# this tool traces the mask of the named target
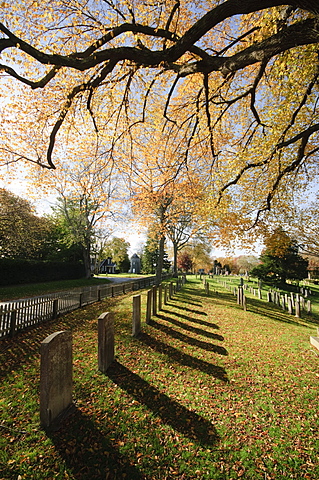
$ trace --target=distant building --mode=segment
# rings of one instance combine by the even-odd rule
[[[111,257],[108,257],[108,258],[102,261],[100,265],[100,273],[105,274],[115,274],[116,272],[116,263],[112,262],[112,261]]]
[[[130,260],[131,264],[130,269],[130,273],[140,274],[141,272],[141,262],[139,256],[135,253],[131,258]]]

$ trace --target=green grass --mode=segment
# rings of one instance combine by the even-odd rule
[[[53,292],[62,291],[85,286],[92,286],[102,284],[109,283],[108,276],[101,274],[88,279],[84,278],[81,279],[47,282],[32,284],[27,284],[4,287],[0,287],[0,301],[31,297]],[[124,278],[139,278],[144,275],[130,274],[116,274],[113,276]]]
[[[98,277],[93,277],[88,279],[82,278],[83,279],[70,280],[47,282],[32,284],[27,284],[3,287],[0,287],[0,301],[10,300],[15,299],[22,298],[26,298],[34,296],[39,296],[43,294],[67,290],[80,287],[86,286],[90,286],[102,284],[109,283],[109,280],[104,276],[100,276]]]
[[[131,337],[132,295],[110,299],[81,310],[0,343],[1,361],[0,406],[1,410],[0,479],[99,479],[224,480],[239,479],[256,480],[319,479],[318,357],[310,347],[309,336],[315,333],[318,315],[297,319],[264,302],[251,298],[246,313],[239,307],[234,296],[214,281],[210,281],[211,295],[207,297],[200,281],[190,277],[187,283],[148,325],[143,324],[143,333],[136,339]],[[64,329],[72,329],[74,360],[74,409],[59,431],[47,433],[39,428],[39,344],[48,334]],[[116,359],[105,376],[97,370],[97,318],[104,311],[114,311],[116,323]],[[144,320],[146,291],[142,291],[142,314]]]

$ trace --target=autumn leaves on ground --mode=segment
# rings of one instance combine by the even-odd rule
[[[274,307],[268,311],[266,302],[251,299],[246,313],[236,303],[236,298],[211,279],[208,298],[200,281],[190,277],[187,283],[148,325],[143,324],[143,333],[135,340],[131,335],[132,296],[128,295],[96,304],[86,309],[76,311],[56,321],[1,342],[1,381],[0,392],[1,412],[0,479],[7,479],[186,479],[249,479],[254,480],[319,479],[318,405],[319,357],[310,347],[309,336],[316,334],[316,316],[299,320]],[[74,379],[74,409],[59,431],[47,433],[39,428],[39,344],[49,333],[70,328],[73,333]],[[101,312],[114,311],[116,323],[116,360],[105,376],[97,370],[97,318]],[[146,291],[142,291],[142,314],[145,319]]]

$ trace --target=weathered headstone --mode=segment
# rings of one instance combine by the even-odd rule
[[[288,308],[288,312],[289,314],[293,314],[293,306],[291,297],[288,297],[288,301],[287,304]]]
[[[299,318],[300,316],[300,304],[299,299],[300,298],[296,299],[295,304],[295,317]]]
[[[141,297],[140,295],[137,295],[133,296],[133,306],[132,327],[132,335],[135,337],[139,335],[141,331]]]
[[[105,373],[114,359],[115,346],[114,335],[114,319],[113,314],[109,312],[105,312],[99,316],[98,321],[98,367],[101,372]]]
[[[318,331],[318,335],[317,337],[311,336],[310,337],[310,341],[311,345],[317,349],[318,351],[319,349],[319,333]]]
[[[168,287],[166,284],[164,287],[164,305],[167,305],[168,295]]]
[[[152,308],[153,315],[156,315],[157,313],[157,286],[154,285],[152,288],[153,295]]]
[[[243,300],[244,296],[243,289],[242,287],[238,287],[237,304],[238,302],[238,304],[243,306]]]
[[[146,323],[149,324],[151,319],[152,303],[152,297],[153,293],[152,289],[151,289],[147,291],[147,297],[146,314]]]
[[[161,283],[158,288],[158,307],[159,311],[162,310],[162,303],[163,287]]]
[[[51,427],[61,414],[62,415],[72,403],[72,336],[70,331],[59,331],[48,336],[41,344],[40,388],[40,424],[45,428]]]

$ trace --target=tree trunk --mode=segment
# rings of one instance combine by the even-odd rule
[[[178,244],[174,242],[173,243],[173,250],[174,254],[173,265],[173,275],[174,277],[178,277],[177,259],[178,253]]]
[[[156,284],[158,285],[160,284],[162,280],[163,260],[164,256],[165,236],[163,235],[161,235],[159,243],[159,252],[157,265],[156,272]]]
[[[84,265],[85,269],[85,276],[86,278],[90,278],[91,276],[91,265],[90,252],[90,248],[86,248],[83,246],[82,248]]]

